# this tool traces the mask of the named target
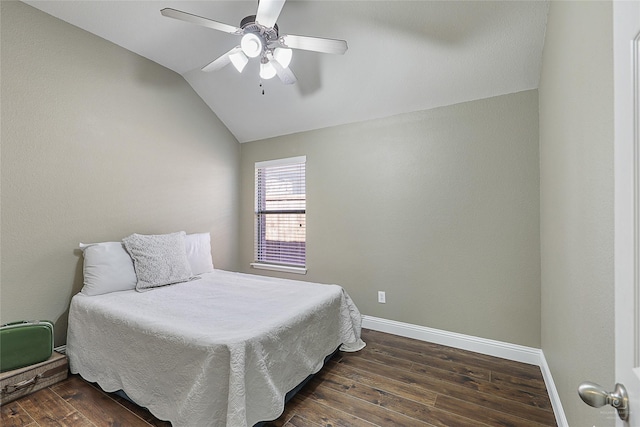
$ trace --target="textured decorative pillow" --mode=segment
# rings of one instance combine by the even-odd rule
[[[100,243],[85,244],[80,243],[80,248],[83,252],[84,261],[83,266],[84,285],[81,291],[83,294],[91,296],[126,290],[131,290],[135,289],[137,280],[132,259],[127,252],[121,242],[104,242]]]
[[[211,246],[210,233],[195,233],[186,235],[185,240],[186,252],[188,261],[191,267],[192,274],[197,275],[214,271],[211,253]]]
[[[133,260],[135,271],[137,278],[136,290],[141,291],[149,290],[156,287],[187,281],[192,277],[191,268],[187,259],[185,245],[185,231],[161,235],[147,235],[133,234],[123,239],[124,246]]]

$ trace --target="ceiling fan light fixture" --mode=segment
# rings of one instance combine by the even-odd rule
[[[244,69],[248,62],[247,56],[243,53],[244,52],[240,50],[228,56],[231,62],[237,70],[238,72],[242,73],[243,69]]]
[[[202,71],[207,72],[220,70],[231,62],[241,74],[251,58],[260,58],[260,78],[265,79],[270,79],[277,75],[283,84],[288,85],[297,83],[297,78],[289,68],[292,58],[292,49],[296,49],[333,54],[344,54],[348,48],[346,41],[342,40],[287,34],[281,36],[276,22],[286,0],[258,0],[258,10],[256,14],[247,16],[241,20],[240,28],[189,13],[169,8],[162,9],[161,14],[167,17],[206,27],[238,36],[242,36],[240,44],[203,67]]]
[[[263,79],[267,80],[272,78],[277,74],[275,68],[271,63],[267,62],[265,63],[261,63],[260,66],[260,70],[259,74],[261,79]]]
[[[288,68],[291,62],[292,58],[292,49],[284,48],[276,48],[274,51],[274,58],[281,64],[283,68]]]
[[[262,53],[263,49],[263,45],[262,41],[259,36],[254,33],[247,33],[242,37],[240,46],[242,50],[247,57],[254,58],[258,56]]]

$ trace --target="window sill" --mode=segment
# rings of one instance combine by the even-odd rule
[[[307,271],[306,267],[298,267],[279,265],[274,264],[258,263],[251,263],[250,265],[252,268],[259,269],[275,271],[306,275]]]

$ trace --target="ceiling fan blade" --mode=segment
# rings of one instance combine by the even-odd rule
[[[284,68],[275,58],[271,52],[267,53],[267,57],[275,69],[278,76],[283,84],[295,84],[297,81],[297,79],[293,72],[288,68]]]
[[[176,19],[203,26],[228,33],[233,34],[241,34],[243,33],[242,29],[234,26],[219,22],[185,12],[169,8],[165,8],[161,10],[161,14],[164,16]]]
[[[284,35],[279,38],[280,44],[284,47],[333,54],[344,54],[348,48],[346,41],[341,40],[294,35]]]
[[[231,55],[241,51],[240,45],[235,47],[219,57],[203,67],[202,71],[206,72],[210,72],[219,70],[231,63]]]
[[[279,16],[285,2],[285,0],[259,0],[258,8],[256,16],[256,22],[268,28],[273,28]]]

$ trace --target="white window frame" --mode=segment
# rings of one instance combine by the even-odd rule
[[[256,162],[255,167],[254,209],[254,261],[250,264],[252,268],[300,274],[306,274],[307,270],[306,263],[306,156],[293,157],[266,161]],[[258,170],[268,168],[292,165],[305,164],[305,201],[304,205],[305,225],[305,235],[304,239],[305,243],[304,255],[305,265],[293,265],[277,263],[272,260],[259,259],[259,253],[260,239],[259,235],[261,232],[259,227],[258,218],[260,207],[259,195]]]

